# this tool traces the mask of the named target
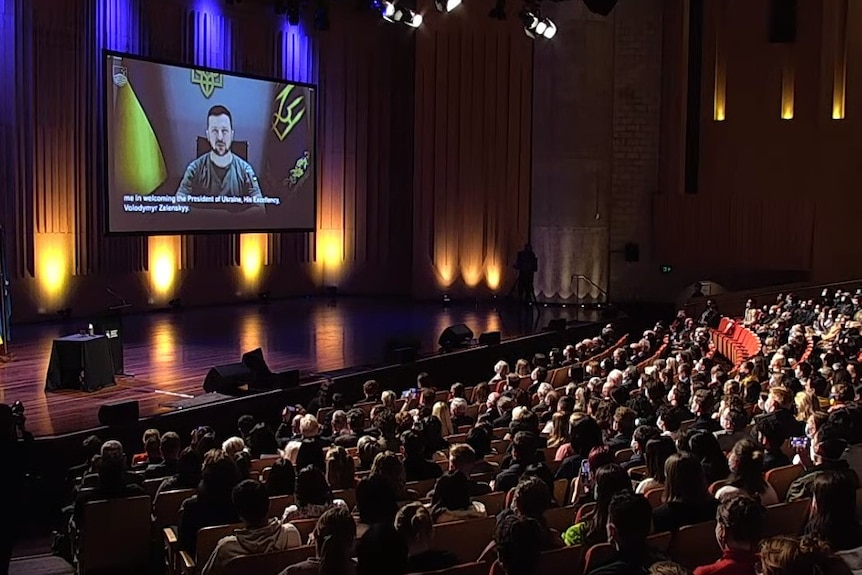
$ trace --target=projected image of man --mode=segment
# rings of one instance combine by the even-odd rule
[[[217,105],[209,109],[207,116],[207,137],[211,150],[191,162],[188,166],[176,193],[177,201],[188,201],[189,196],[217,196],[238,197],[249,196],[255,198],[263,198],[256,174],[249,163],[232,153],[231,148],[234,136],[234,131],[231,113],[225,106]],[[262,205],[253,203],[244,205],[262,207]]]

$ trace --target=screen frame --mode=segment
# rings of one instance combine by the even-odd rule
[[[103,235],[107,237],[140,237],[186,235],[217,235],[266,233],[317,232],[319,183],[318,176],[318,157],[320,120],[319,115],[319,97],[318,84],[290,80],[260,75],[226,70],[207,66],[190,64],[107,49],[103,49],[101,65],[104,76],[101,80],[102,85],[101,120],[102,124],[101,131],[102,144],[99,156],[102,163],[100,178],[103,190],[100,196],[103,201],[101,217],[104,219],[102,227]],[[159,65],[177,67],[189,70],[199,70],[223,74],[236,77],[273,83],[284,83],[311,89],[315,115],[313,121],[314,131],[313,154],[315,159],[312,170],[313,188],[313,218],[315,226],[307,228],[298,227],[284,228],[258,228],[228,229],[133,231],[112,231],[110,224],[110,191],[108,135],[109,125],[107,117],[109,93],[107,87],[108,59],[114,57],[127,58]]]

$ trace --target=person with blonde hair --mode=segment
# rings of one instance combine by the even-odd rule
[[[455,430],[452,422],[448,405],[442,401],[437,401],[432,408],[432,415],[438,418],[441,424],[441,433],[444,438],[455,434]]]
[[[418,502],[408,504],[399,510],[395,518],[395,531],[407,542],[408,552],[407,573],[420,573],[445,569],[452,567],[459,563],[458,558],[448,551],[431,548],[433,533],[433,521],[431,512]]]
[[[832,554],[827,544],[818,538],[813,536],[796,537],[781,535],[763,540],[760,544],[760,567],[758,571],[759,575],[850,575],[850,571],[846,564],[838,557]]]
[[[335,447],[328,448],[325,457],[325,462],[326,468],[325,473],[327,482],[333,490],[352,489],[355,487],[355,464],[353,459],[343,447]]]
[[[463,426],[472,426],[475,424],[475,420],[467,414],[468,406],[467,399],[456,397],[450,401],[450,415],[452,425],[457,429]]]
[[[796,419],[803,423],[807,422],[809,417],[817,410],[814,404],[814,398],[804,391],[799,391],[794,397],[794,401],[796,408]]]
[[[568,441],[569,433],[569,414],[557,410],[551,417],[551,429],[547,443],[547,448],[558,448]]]
[[[390,390],[384,390],[381,395],[381,404],[385,407],[393,411],[397,411],[396,406],[397,397],[394,391]]]
[[[229,438],[222,443],[222,449],[227,455],[231,457],[235,457],[239,453],[245,450],[245,443],[243,439],[237,436]]]
[[[525,359],[518,359],[516,363],[515,374],[521,377],[526,377],[531,375],[531,367],[529,362]]]

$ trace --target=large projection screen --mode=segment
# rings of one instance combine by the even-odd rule
[[[314,230],[316,220],[316,87],[287,81],[236,75],[209,69],[162,63],[115,52],[105,52],[107,86],[104,107],[105,140],[106,224],[108,234],[158,234]]]

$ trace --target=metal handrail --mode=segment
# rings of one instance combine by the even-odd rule
[[[576,286],[576,296],[579,303],[581,300],[579,286],[579,282],[582,280],[586,281],[589,285],[596,289],[603,298],[607,301],[607,292],[603,289],[590,278],[582,274],[573,274],[570,279],[577,280]]]

